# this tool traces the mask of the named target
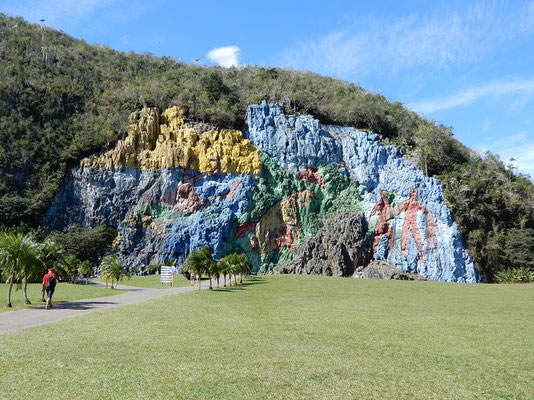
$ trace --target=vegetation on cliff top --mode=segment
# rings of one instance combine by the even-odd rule
[[[188,119],[208,122],[222,128],[242,129],[245,125],[246,106],[264,100],[281,103],[289,113],[310,113],[325,123],[348,125],[377,132],[384,142],[392,142],[429,175],[438,177],[444,185],[447,201],[463,234],[464,240],[483,278],[492,282],[495,272],[505,267],[534,266],[534,187],[528,178],[517,175],[494,155],[482,158],[454,139],[450,128],[434,124],[381,95],[369,92],[354,84],[306,72],[275,68],[245,67],[227,69],[183,63],[171,57],[156,57],[150,54],[121,53],[104,46],[91,45],[49,28],[29,24],[18,18],[10,18],[0,14],[0,164],[0,223],[12,226],[21,222],[36,226],[56,193],[68,167],[87,155],[107,149],[125,135],[129,113],[148,105],[164,109],[177,104]]]

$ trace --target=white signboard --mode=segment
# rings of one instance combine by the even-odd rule
[[[173,286],[174,282],[172,270],[172,266],[161,266],[161,275],[160,273],[161,279],[161,283],[170,283],[172,287]]]

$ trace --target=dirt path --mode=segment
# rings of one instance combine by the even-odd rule
[[[45,310],[44,304],[39,306],[19,310],[0,313],[0,334],[15,330],[47,324],[69,317],[95,312],[114,307],[118,307],[141,302],[156,298],[198,290],[198,287],[193,287],[189,286],[164,289],[146,288],[127,286],[121,284],[120,289],[127,290],[127,293],[114,296],[75,301],[55,304],[52,310]],[[203,281],[201,288],[205,289],[209,287],[209,281]],[[104,284],[92,281],[99,286]]]

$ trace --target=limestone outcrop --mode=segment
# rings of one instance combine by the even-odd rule
[[[130,123],[127,137],[119,141],[114,148],[100,155],[96,155],[82,160],[80,166],[105,170],[146,169],[158,170],[162,169],[185,168],[191,160],[190,168],[200,171],[211,171],[214,167],[213,159],[219,159],[221,173],[235,173],[258,174],[261,170],[261,163],[259,159],[259,152],[248,140],[244,139],[240,131],[224,129],[219,131],[215,130],[208,130],[201,132],[187,126],[184,121],[182,111],[177,107],[173,107],[160,114],[156,108],[149,108],[133,113],[130,117]]]
[[[279,105],[264,104],[250,106],[248,110],[248,131],[246,135],[256,147],[269,156],[281,169],[298,174],[304,169],[329,165],[340,174],[356,182],[361,192],[362,204],[369,227],[369,238],[372,244],[374,259],[386,261],[405,271],[418,273],[425,277],[436,280],[468,282],[475,282],[479,279],[472,261],[463,246],[460,233],[444,200],[443,189],[436,179],[427,177],[409,162],[403,158],[395,147],[382,145],[375,134],[359,131],[349,127],[323,125],[310,116],[287,116]]]
[[[281,271],[348,276],[369,258],[386,261],[401,270],[435,280],[465,282],[477,282],[478,278],[471,259],[463,247],[460,234],[443,199],[443,191],[438,181],[427,177],[401,156],[395,147],[380,145],[376,135],[346,127],[323,125],[310,116],[287,116],[280,106],[263,104],[248,107],[248,131],[220,130],[200,124],[185,124],[181,110],[174,106],[160,115],[157,109],[145,109],[132,114],[127,136],[107,152],[87,158],[70,170],[61,191],[46,214],[43,223],[52,229],[61,229],[73,223],[95,226],[105,224],[115,226],[120,234],[117,246],[120,256],[133,267],[172,258],[182,263],[189,253],[203,246],[209,246],[217,258],[234,251],[246,252],[252,262],[255,272]]]
[[[418,274],[411,274],[384,261],[380,260],[375,260],[366,266],[359,266],[354,272],[353,277],[360,279],[375,279],[398,280],[425,280],[427,279]]]
[[[366,221],[361,214],[354,212],[341,211],[328,215],[323,222],[323,226],[315,236],[304,240],[295,253],[293,260],[286,265],[274,267],[273,273],[288,273],[336,276],[351,276],[356,268],[367,264],[369,256],[368,246],[366,246]]]

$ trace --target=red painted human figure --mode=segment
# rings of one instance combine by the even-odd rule
[[[437,251],[437,241],[436,236],[437,226],[429,211],[417,201],[418,192],[415,188],[411,190],[409,199],[403,202],[399,208],[392,214],[392,218],[398,215],[403,211],[405,211],[405,220],[402,232],[401,248],[403,256],[407,257],[407,247],[410,234],[414,237],[417,246],[418,254],[418,261],[422,263],[426,263],[423,257],[423,248],[420,231],[417,225],[417,215],[420,210],[427,216],[427,226],[425,235],[429,244],[432,240]]]
[[[389,243],[389,251],[393,251],[394,240],[393,231],[388,221],[392,214],[392,208],[388,200],[388,191],[381,191],[381,198],[372,209],[371,214],[369,218],[371,219],[374,214],[378,212],[378,220],[374,230],[373,254],[373,258],[375,258],[376,249],[384,233],[388,239]]]

